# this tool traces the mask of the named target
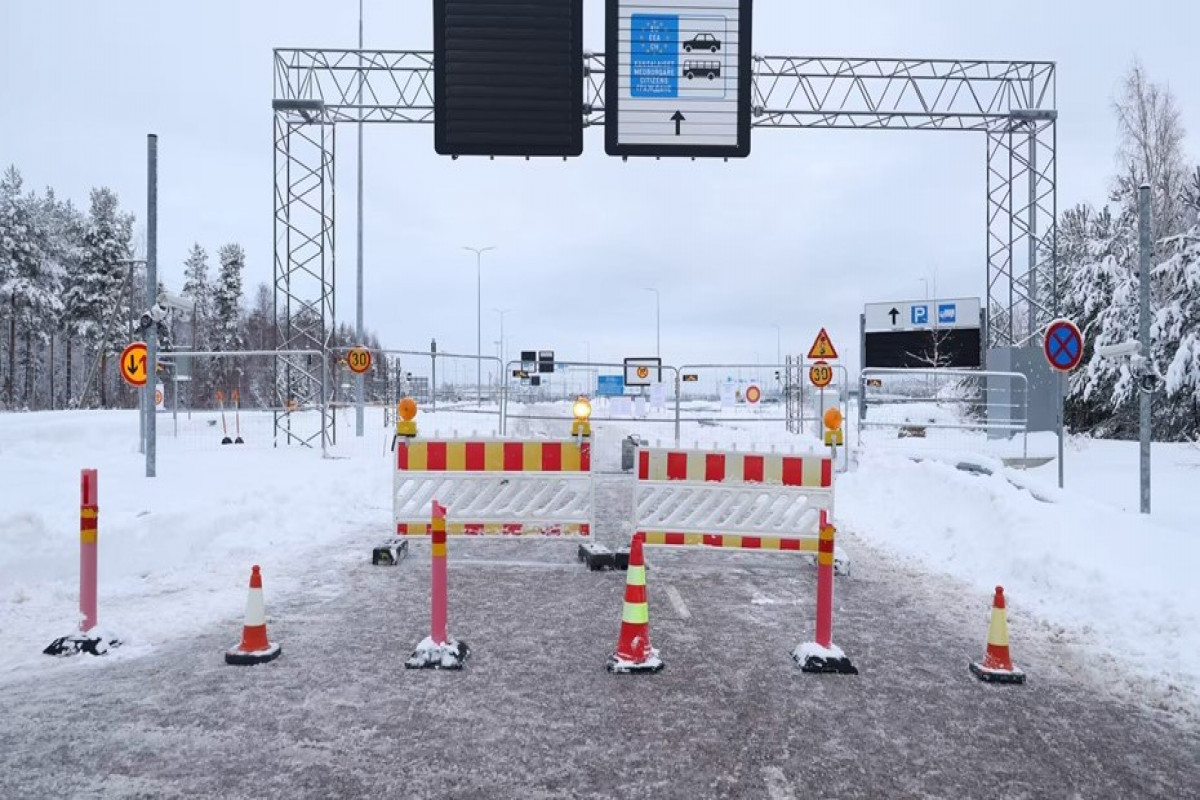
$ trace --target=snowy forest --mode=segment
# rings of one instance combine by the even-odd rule
[[[1151,187],[1153,257],[1151,271],[1151,355],[1153,367],[1161,378],[1153,406],[1154,439],[1161,441],[1195,440],[1200,433],[1200,168],[1184,151],[1185,135],[1179,108],[1169,88],[1151,81],[1140,64],[1135,63],[1123,80],[1113,105],[1119,136],[1117,162],[1121,166],[1104,205],[1079,204],[1067,210],[1058,221],[1059,315],[1077,322],[1085,336],[1085,361],[1070,377],[1066,407],[1066,425],[1074,432],[1112,438],[1137,438],[1139,388],[1128,359],[1094,358],[1095,347],[1138,339],[1139,299],[1137,188],[1145,183]]]
[[[122,210],[115,192],[103,187],[92,189],[86,214],[48,188],[44,192],[26,191],[19,169],[11,165],[0,177],[0,371],[0,409],[33,410],[68,408],[127,408],[137,405],[137,394],[120,380],[117,360],[125,344],[141,337],[137,324],[147,306],[145,263],[134,240],[134,214]],[[249,307],[243,294],[244,249],[234,242],[218,248],[214,275],[207,251],[197,243],[183,257],[184,285],[172,288],[195,304],[195,312],[174,311],[157,326],[161,351],[184,350],[223,351],[275,349],[274,297],[268,284],[258,284]],[[276,406],[272,358],[252,359],[190,359],[187,382],[179,381],[184,406],[212,407],[218,393],[237,389],[247,406]],[[352,330],[343,325],[333,332],[333,345],[353,344]],[[171,256],[160,253],[159,274]],[[168,393],[175,382],[160,374]],[[367,336],[367,346],[380,346],[374,336]]]

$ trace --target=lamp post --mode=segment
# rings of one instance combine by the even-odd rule
[[[660,314],[660,294],[658,288],[648,287],[644,287],[645,291],[653,292],[656,297],[656,357],[661,358],[661,328],[660,323],[661,319]]]
[[[505,316],[512,309],[502,309],[493,307],[492,310],[500,315],[500,336],[501,380],[504,376],[503,371],[507,362],[505,343]]]
[[[481,257],[484,252],[495,250],[496,246],[490,246],[479,248],[464,246],[462,249],[476,253],[477,261],[477,404],[482,405],[482,369],[481,298]]]
[[[363,268],[364,262],[363,241],[363,210],[364,206],[363,185],[364,166],[363,151],[363,124],[360,119],[357,126],[357,199],[356,284],[356,345],[360,346],[364,345],[364,295]],[[365,375],[358,373],[355,377],[355,403],[356,437],[364,437],[364,401]],[[358,38],[359,60],[357,103],[361,108],[365,75],[362,69],[363,31],[363,1],[359,0]]]

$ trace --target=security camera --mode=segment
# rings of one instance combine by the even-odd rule
[[[164,290],[158,294],[157,300],[157,304],[168,309],[174,309],[189,312],[193,310],[195,304],[193,300]]]
[[[1139,384],[1142,391],[1148,393],[1153,393],[1157,389],[1159,382],[1158,376],[1153,374],[1144,374],[1139,379]]]
[[[1140,343],[1134,340],[1112,345],[1097,345],[1095,349],[1096,354],[1103,357],[1112,358],[1118,358],[1135,355],[1139,352],[1141,347]]]
[[[162,322],[167,318],[168,310],[161,302],[150,307],[147,313],[153,322]]]

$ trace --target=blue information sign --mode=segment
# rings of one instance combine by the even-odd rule
[[[623,375],[598,375],[598,379],[597,396],[622,396],[625,391],[624,379]]]
[[[911,307],[911,320],[913,325],[923,325],[928,324],[928,306],[924,305],[915,305]]]
[[[675,98],[679,96],[679,17],[675,15],[649,14],[632,14],[631,19],[631,95],[636,98]]]

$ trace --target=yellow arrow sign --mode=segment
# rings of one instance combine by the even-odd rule
[[[147,347],[145,343],[140,341],[129,344],[123,351],[120,358],[120,369],[122,378],[130,385],[136,387],[141,387],[146,384],[148,372],[147,366],[148,364]]]

